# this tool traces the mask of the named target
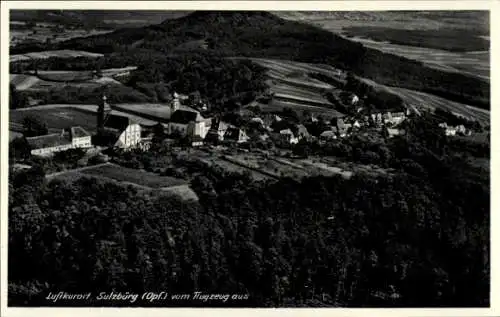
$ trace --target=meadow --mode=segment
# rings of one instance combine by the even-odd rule
[[[22,125],[23,119],[26,117],[33,117],[37,118],[46,124],[50,130],[58,130],[72,126],[80,126],[90,132],[94,132],[96,129],[96,116],[90,112],[82,111],[74,107],[65,107],[49,108],[45,107],[39,108],[33,108],[22,110],[13,110],[9,111],[9,119],[12,124]]]
[[[9,56],[9,62],[15,62],[24,60],[37,59],[46,59],[51,57],[68,58],[80,57],[97,58],[105,56],[99,53],[94,53],[86,51],[74,50],[53,50],[51,51],[47,51],[33,52],[22,54],[13,54]]]
[[[128,168],[112,164],[106,164],[82,170],[81,173],[93,176],[101,176],[113,179],[121,182],[132,183],[142,186],[157,189],[167,187],[185,185],[186,181],[181,179],[165,176],[160,176],[156,174],[140,170]]]
[[[479,37],[477,33],[464,30],[452,29],[426,30],[412,30],[398,29],[390,27],[374,27],[352,26],[343,28],[344,34],[349,37],[358,37],[371,39],[378,42],[388,42],[394,44],[421,47],[432,48],[454,52],[462,52],[485,51],[489,50],[489,41],[483,38]]]
[[[489,80],[490,75],[489,70],[489,15],[487,11],[402,11],[366,12],[361,11],[329,12],[293,12],[282,11],[274,13],[283,18],[312,24],[360,43],[367,47],[415,60],[420,61],[433,68],[461,73]],[[451,48],[461,48],[462,52],[450,52]]]

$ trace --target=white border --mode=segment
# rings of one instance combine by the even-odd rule
[[[487,309],[337,309],[189,309],[168,308],[164,309],[140,308],[7,308],[7,213],[8,131],[8,104],[9,76],[8,72],[9,60],[8,56],[9,46],[9,9],[115,9],[138,10],[180,10],[187,11],[203,9],[231,10],[308,11],[358,11],[407,10],[491,10],[491,56],[500,56],[500,50],[496,41],[499,37],[499,17],[500,1],[491,0],[487,1],[375,1],[370,1],[23,1],[1,1],[1,68],[1,105],[0,109],[1,127],[0,169],[1,181],[0,217],[1,221],[1,262],[0,301],[1,307],[0,316],[76,316],[102,315],[107,316],[166,316],[196,316],[200,314],[207,314],[219,317],[239,315],[250,316],[256,313],[263,316],[291,315],[316,316],[381,316],[385,317],[396,316],[500,316],[499,300],[500,296],[498,267],[500,268],[499,234],[494,230],[494,224],[498,224],[499,217],[497,212],[500,206],[499,196],[492,193],[500,193],[500,185],[498,178],[500,165],[496,165],[499,141],[496,137],[500,132],[500,128],[492,123],[491,152],[491,262],[491,308]],[[491,57],[491,121],[496,122],[500,113],[496,109],[499,99],[498,63]]]

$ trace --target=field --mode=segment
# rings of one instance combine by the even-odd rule
[[[46,123],[50,131],[58,131],[69,126],[80,126],[90,132],[94,132],[96,128],[96,116],[92,113],[81,111],[72,107],[64,106],[66,107],[50,108],[45,107],[43,108],[33,108],[25,110],[13,110],[9,111],[10,123],[13,128],[17,127],[18,128],[22,125],[23,119],[28,116],[32,116],[40,119],[41,121]]]
[[[388,42],[394,44],[432,48],[455,52],[462,52],[485,51],[489,50],[489,41],[480,37],[474,32],[468,32],[465,30],[441,29],[437,30],[413,30],[397,29],[389,27],[373,27],[351,26],[343,29],[346,36],[353,37],[367,38],[379,42]]]
[[[489,40],[489,15],[487,11],[386,11],[382,12],[370,11],[318,12],[292,12],[282,11],[274,13],[283,18],[308,23],[344,36],[353,28],[363,28],[365,37],[357,36],[349,38],[366,46],[385,52],[420,61],[431,67],[452,71],[464,73],[468,75],[489,79],[489,53],[487,48],[479,52],[456,53],[441,49],[432,49],[436,43],[428,38],[417,46],[401,45],[375,40],[366,36],[367,32],[379,28],[387,28],[391,29],[407,38],[406,31],[410,34],[416,30],[428,34],[448,32],[454,32],[454,39],[463,46],[470,47],[470,42],[466,40],[475,34],[477,38]],[[461,32],[470,35],[464,38],[460,36]],[[403,39],[407,45],[408,39]],[[437,44],[443,46],[442,42]]]
[[[321,115],[326,118],[341,117],[344,115],[335,109],[333,104],[325,98],[324,94],[328,91],[332,90],[336,87],[312,77],[311,74],[322,74],[339,81],[339,83],[344,81],[345,74],[339,70],[327,65],[311,64],[282,60],[255,58],[250,59],[260,65],[268,69],[270,89],[273,94],[272,101],[268,104],[258,104],[261,109],[265,112],[278,112],[287,107],[294,109],[299,114],[306,110],[316,115]]]
[[[10,124],[13,129],[17,130],[21,127],[24,117],[29,116],[34,116],[39,118],[48,125],[49,130],[60,131],[60,129],[70,126],[80,126],[92,133],[96,130],[96,120],[97,105],[83,105],[56,104],[54,105],[38,106],[36,107],[13,110],[9,111],[10,115]],[[157,121],[150,120],[128,113],[122,112],[113,108],[112,114],[127,117],[134,121],[143,125],[150,126],[156,125]]]
[[[55,43],[79,37],[83,37],[101,34],[105,34],[111,32],[111,30],[106,30],[74,28],[60,28],[57,24],[47,23],[37,23],[37,25],[33,27],[28,27],[22,22],[14,21],[10,21],[10,30],[9,34],[10,44],[12,46],[29,42],[37,42],[44,43],[48,40]]]
[[[111,84],[116,85],[123,85],[115,80],[110,78],[106,78],[94,79],[89,80],[80,82],[67,82],[44,80],[39,77],[30,75],[15,74],[11,74],[10,77],[11,83],[15,86],[18,91],[46,92],[63,89],[65,87],[87,88],[92,89]]]
[[[361,43],[365,46],[389,53],[420,61],[433,68],[454,72],[458,72],[488,80],[490,77],[490,54],[488,51],[466,52],[459,53],[423,47],[417,47],[379,42],[368,39],[359,38],[355,37],[350,39]]]
[[[81,57],[98,58],[103,56],[103,54],[83,51],[69,50],[54,50],[56,51],[51,51],[33,52],[24,54],[20,54],[10,55],[9,60],[11,62],[33,59],[44,59],[52,57],[67,58]]]
[[[176,178],[159,176],[155,174],[139,170],[126,168],[109,163],[105,163],[98,165],[85,167],[67,171],[50,174],[46,176],[48,180],[57,179],[69,182],[73,182],[83,177],[94,177],[106,181],[131,185],[141,190],[154,190],[158,193],[177,196],[186,201],[198,201],[197,195],[189,186],[185,180]]]
[[[77,27],[83,26],[87,30],[93,28],[101,28],[114,29],[124,27],[136,27],[159,23],[165,20],[179,17],[187,14],[189,12],[175,10],[171,11],[133,10],[134,11],[118,10],[11,10],[10,14],[11,24],[16,24],[23,25],[27,22],[34,22],[40,27],[57,26],[61,26],[71,30]]]
[[[164,176],[160,176],[156,174],[135,169],[126,168],[112,164],[104,164],[95,167],[82,170],[81,173],[93,176],[101,176],[113,179],[121,182],[137,184],[138,185],[155,189],[165,188],[167,187],[185,185],[186,181],[181,179]]]

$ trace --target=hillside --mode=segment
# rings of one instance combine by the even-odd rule
[[[139,28],[121,29],[109,34],[69,40],[56,45],[58,49],[70,48],[105,53],[123,51],[133,48],[143,48],[168,53],[186,42],[205,39],[207,43],[207,51],[228,56],[262,57],[332,65],[347,70],[385,85],[396,86],[428,92],[454,100],[489,109],[489,85],[487,81],[465,75],[427,67],[422,63],[369,48],[318,27],[295,21],[287,21],[267,12],[247,11],[243,12],[233,11],[198,11],[176,19],[168,19],[160,24]]]

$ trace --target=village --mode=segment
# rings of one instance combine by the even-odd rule
[[[366,111],[361,105],[359,97],[351,92],[343,101],[352,108],[351,115],[342,115],[328,120],[305,111],[299,115],[290,109],[285,109],[280,113],[264,113],[258,106],[252,105],[229,115],[210,113],[210,106],[197,94],[185,95],[173,92],[171,102],[156,106],[155,112],[139,111],[137,105],[117,104],[108,104],[107,97],[104,92],[98,105],[55,109],[59,112],[70,111],[78,116],[88,116],[90,121],[94,118],[94,128],[91,122],[85,126],[71,125],[72,121],[68,120],[68,126],[59,130],[53,128],[45,135],[22,137],[29,146],[31,156],[46,159],[64,151],[78,149],[85,151],[84,160],[75,168],[48,174],[49,178],[80,174],[79,169],[85,169],[85,173],[107,177],[106,172],[116,176],[111,179],[127,182],[128,178],[116,177],[123,167],[115,165],[114,153],[135,152],[153,152],[165,146],[172,153],[187,160],[218,167],[229,172],[246,173],[256,180],[290,177],[297,179],[313,175],[341,175],[349,179],[354,172],[362,171],[374,174],[391,172],[378,166],[377,162],[368,161],[364,164],[351,162],[328,155],[309,155],[301,149],[312,144],[320,147],[356,136],[384,139],[405,135],[404,122],[410,120],[414,114],[408,109],[395,109],[391,111]],[[445,121],[439,125],[446,136],[470,135],[471,131],[462,126],[450,126]],[[189,192],[188,197],[195,197],[185,181],[183,193]],[[25,169],[31,166],[18,162],[12,167]],[[142,178],[156,178],[153,174],[144,174]],[[186,175],[174,175],[179,180],[186,179]],[[165,168],[149,172],[165,173]],[[103,170],[102,175],[92,171]],[[174,187],[179,187],[178,181],[174,181]],[[139,181],[140,187],[148,183]],[[172,180],[166,180],[164,184],[170,184]],[[171,187],[162,185],[163,190]],[[59,120],[57,126],[61,127]]]

